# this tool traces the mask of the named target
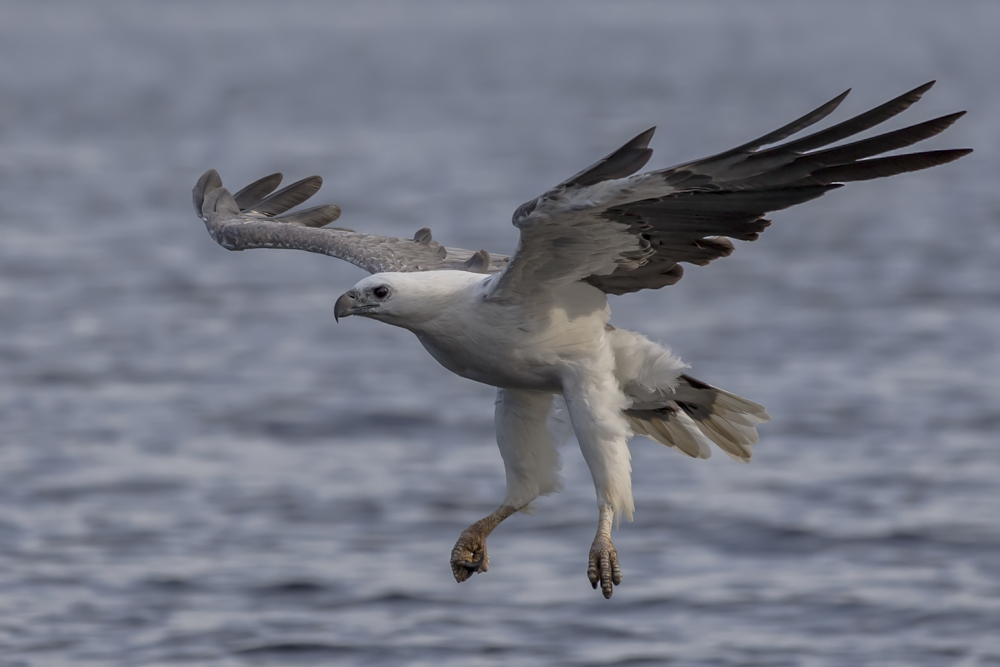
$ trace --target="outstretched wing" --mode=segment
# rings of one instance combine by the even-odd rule
[[[359,233],[343,228],[326,226],[339,218],[341,210],[335,205],[318,206],[290,213],[285,212],[309,199],[321,188],[322,180],[318,175],[306,178],[275,192],[282,179],[282,174],[270,174],[232,195],[223,185],[219,174],[213,169],[203,174],[193,189],[193,201],[196,212],[205,223],[210,235],[222,246],[230,250],[257,248],[278,248],[295,249],[324,254],[343,259],[372,273],[391,271],[408,272],[450,269],[494,274],[506,265],[507,257],[486,252],[444,247],[433,240],[429,229],[420,229],[412,239],[390,237]]]
[[[496,278],[491,298],[502,301],[583,279],[607,293],[620,294],[675,284],[682,276],[681,262],[703,265],[733,252],[731,238],[753,242],[770,223],[762,216],[816,198],[846,182],[873,179],[948,163],[972,151],[967,149],[932,151],[876,158],[880,154],[906,147],[942,132],[966,112],[958,112],[878,136],[830,148],[823,148],[878,125],[905,110],[933,85],[932,81],[865,113],[816,133],[766,149],[826,117],[845,99],[846,92],[786,126],[726,152],[673,167],[634,175],[652,156],[648,144],[655,128],[646,131],[607,157],[517,209],[512,221],[520,230],[519,245],[504,271]]]

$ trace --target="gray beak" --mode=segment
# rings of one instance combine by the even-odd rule
[[[340,318],[349,316],[353,314],[353,310],[355,306],[355,294],[353,291],[349,291],[339,297],[335,303],[334,310],[335,319],[338,323]]]

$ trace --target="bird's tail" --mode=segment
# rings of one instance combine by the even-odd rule
[[[658,408],[648,409],[629,409],[624,412],[634,433],[646,436],[662,444],[694,458],[709,458],[711,454],[711,443],[693,420],[674,402],[670,401]]]
[[[608,326],[606,333],[615,355],[617,376],[622,389],[633,405],[624,412],[634,432],[646,436],[692,457],[709,458],[712,441],[730,456],[742,461],[749,461],[752,455],[752,445],[758,442],[757,425],[770,419],[763,406],[700,381],[683,373],[687,366],[667,349],[634,332]]]
[[[734,459],[748,462],[752,455],[752,445],[758,442],[757,425],[770,419],[763,406],[731,393],[709,385],[687,375],[680,375],[674,389],[668,393],[661,405],[637,405],[625,412],[635,432],[696,458],[709,458],[711,451],[709,442],[713,442]]]

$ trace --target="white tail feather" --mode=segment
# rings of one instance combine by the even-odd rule
[[[686,413],[671,402],[662,408],[655,410],[630,410],[625,413],[635,433],[643,435],[693,458],[709,458],[711,454],[711,442],[697,425]]]
[[[708,385],[686,375],[681,375],[675,387],[663,393],[663,398],[654,406],[648,403],[649,395],[643,393],[641,407],[626,411],[635,431],[693,457],[708,458],[707,442],[713,442],[730,457],[747,463],[752,457],[752,446],[760,440],[755,426],[770,420],[763,406],[726,391]]]
[[[615,372],[621,387],[632,404],[625,413],[635,433],[644,435],[694,458],[708,458],[712,449],[708,442],[713,442],[732,458],[746,462],[752,457],[752,447],[759,439],[755,426],[771,419],[762,405],[704,383],[683,373],[685,365],[665,348],[634,332],[608,327],[607,334],[615,354]]]

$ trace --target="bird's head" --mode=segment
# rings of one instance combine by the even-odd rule
[[[366,317],[406,328],[418,326],[423,322],[437,317],[453,303],[455,295],[475,280],[481,280],[483,276],[460,271],[436,271],[411,273],[381,273],[366,277],[337,299],[334,308],[335,319],[355,315]]]

